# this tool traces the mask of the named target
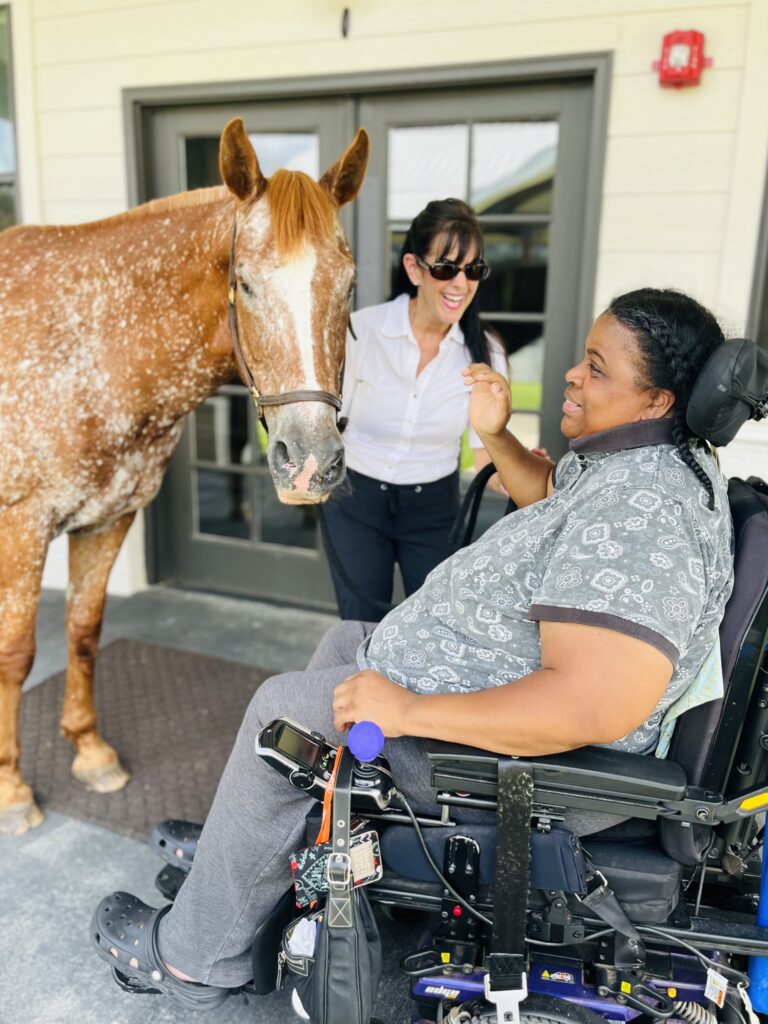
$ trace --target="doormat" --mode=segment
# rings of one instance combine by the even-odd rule
[[[112,642],[99,651],[96,664],[95,702],[101,735],[116,749],[131,779],[123,790],[109,794],[92,793],[72,777],[70,769],[75,749],[59,735],[59,721],[64,692],[65,672],[59,673],[22,695],[20,721],[21,769],[43,811],[54,810],[143,841],[157,822],[170,817],[204,822],[245,711],[257,687],[269,675],[264,670],[208,656],[124,639]]]

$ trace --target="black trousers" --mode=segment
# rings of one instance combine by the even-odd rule
[[[333,556],[327,549],[340,617],[347,620],[380,621],[386,611],[370,601],[389,603],[392,598],[394,565],[399,564],[406,595],[410,595],[421,586],[429,572],[450,554],[448,537],[459,508],[459,471],[437,481],[416,485],[391,485],[348,469],[342,493],[335,491],[323,508],[326,529],[336,555],[359,593],[353,593],[333,565]]]

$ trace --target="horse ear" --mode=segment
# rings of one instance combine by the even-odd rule
[[[357,131],[356,137],[337,162],[330,167],[320,180],[321,186],[327,190],[339,207],[355,198],[362,184],[369,156],[369,137],[366,131],[362,128]]]
[[[234,118],[228,122],[222,133],[220,145],[220,169],[222,178],[229,189],[237,198],[243,201],[252,197],[257,198],[265,190],[267,182],[260,169],[256,154],[244,128],[243,121],[239,118]]]

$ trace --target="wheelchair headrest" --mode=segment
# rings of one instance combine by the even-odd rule
[[[759,349],[753,342],[745,339],[732,339],[721,344],[711,355],[704,365],[691,393],[686,415],[687,424],[694,434],[718,447],[728,444],[735,436],[741,426],[749,419],[759,420],[768,415],[768,351]]]

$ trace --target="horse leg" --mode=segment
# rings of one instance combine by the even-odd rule
[[[0,516],[0,836],[20,835],[41,823],[43,816],[35,803],[32,791],[19,773],[18,717],[23,683],[33,663],[35,650],[35,623],[45,556],[50,537],[43,518],[21,504],[5,510]]]
[[[69,534],[69,580],[67,610],[68,666],[61,725],[62,735],[75,745],[76,753],[72,766],[73,775],[90,789],[99,792],[109,792],[121,789],[130,777],[121,766],[116,752],[98,733],[93,702],[93,686],[94,666],[101,630],[108,577],[120,548],[134,517],[134,512],[121,517],[111,528],[98,533]]]

